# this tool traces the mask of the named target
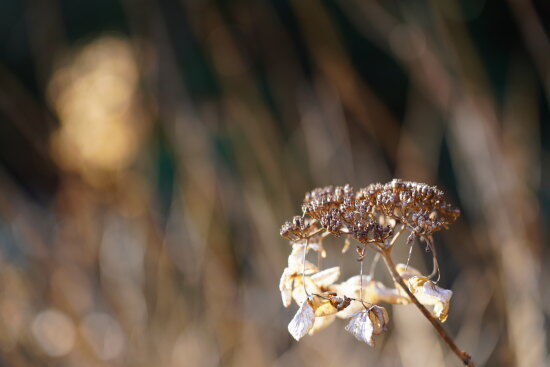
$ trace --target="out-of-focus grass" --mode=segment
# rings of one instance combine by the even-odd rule
[[[442,272],[441,284],[455,291],[447,327],[480,366],[542,366],[549,363],[547,329],[550,307],[547,228],[550,192],[548,185],[549,48],[547,34],[548,9],[543,2],[438,2],[288,1],[180,2],[164,0],[25,3],[10,0],[0,4],[0,363],[11,366],[170,366],[317,365],[436,366],[458,364],[416,310],[396,307],[391,312],[391,331],[372,349],[360,344],[337,323],[317,335],[293,343],[285,327],[295,310],[282,308],[277,286],[290,247],[278,235],[279,224],[298,211],[304,191],[320,185],[349,183],[357,187],[397,177],[436,184],[447,190],[464,215],[450,230],[436,237]],[[341,259],[334,241],[326,264],[353,264],[352,254]],[[412,264],[425,269],[425,255],[420,247],[413,252]]]

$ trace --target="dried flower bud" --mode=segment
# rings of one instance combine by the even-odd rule
[[[346,223],[343,219],[343,215],[348,211],[352,209],[354,205],[354,190],[350,185],[336,187],[330,186],[322,188],[317,188],[306,194],[302,207],[303,213],[317,219],[322,227],[335,235],[339,236],[346,227]]]
[[[341,311],[348,307],[350,305],[351,301],[351,299],[345,296],[343,297],[345,298],[337,297],[333,297],[330,299],[330,303],[339,311]]]
[[[343,226],[343,223],[341,217],[342,214],[340,210],[335,208],[333,208],[320,214],[320,222],[321,226],[328,230],[330,232],[338,236],[339,236],[341,230]]]
[[[281,228],[280,233],[281,236],[291,241],[298,241],[309,237],[315,232],[319,229],[315,224],[314,220],[310,218],[298,216],[294,216],[292,220],[284,223]]]
[[[429,186],[422,183],[408,182],[396,179],[384,185],[376,185],[360,191],[358,194],[364,200],[369,200],[374,207],[383,214],[393,218],[405,225],[417,235],[422,236],[430,236],[434,232],[448,227],[448,225],[455,221],[460,214],[459,210],[447,203],[443,192],[434,186]]]
[[[391,227],[387,226],[383,226],[375,222],[371,216],[366,219],[362,218],[357,219],[351,223],[350,222],[349,230],[353,237],[363,244],[376,243],[384,243],[384,241],[392,235],[393,231]]]

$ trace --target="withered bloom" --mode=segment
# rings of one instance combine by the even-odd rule
[[[374,347],[375,343],[374,336],[378,335],[387,330],[387,325],[389,321],[388,314],[384,307],[376,306],[371,307],[353,315],[345,329],[354,335],[357,339],[366,343],[369,345]]]
[[[303,262],[305,247],[298,246],[293,248],[293,250],[288,258],[288,265],[283,272],[280,279],[279,288],[284,306],[286,307],[290,306],[295,286],[295,280],[302,277],[318,272],[318,268],[313,264],[308,261]]]
[[[376,243],[383,243],[393,232],[392,226],[381,224],[379,220],[378,215],[369,204],[356,200],[356,195],[353,188],[348,185],[335,187],[329,186],[322,188],[318,188],[306,194],[302,207],[303,213],[316,220],[319,225],[332,234],[339,236],[343,234],[348,234],[363,244]],[[286,233],[295,228],[285,225],[283,228]]]
[[[444,289],[415,269],[402,264],[392,265],[390,254],[398,236],[407,231],[409,245],[416,237],[426,242],[435,254],[432,236],[434,232],[448,227],[459,215],[459,211],[447,202],[442,191],[426,184],[394,180],[385,184],[374,184],[356,191],[349,185],[318,188],[306,193],[302,206],[302,216],[296,216],[282,226],[280,234],[292,243],[292,252],[280,281],[280,290],[284,306],[288,307],[293,299],[300,308],[288,326],[288,330],[296,340],[322,329],[331,324],[337,317],[351,319],[345,329],[360,340],[374,347],[374,337],[386,330],[389,319],[386,309],[376,304],[383,303],[405,305],[414,303],[419,307],[425,307],[433,317],[443,322],[447,318],[452,291]],[[368,249],[374,250],[384,258],[396,281],[395,287],[391,288],[373,278],[374,270],[368,275],[363,275],[362,265],[359,274],[342,283],[336,284],[340,274],[340,267],[335,267],[322,270],[306,259],[309,250],[313,250],[325,257],[326,253],[322,245],[323,238],[330,235],[346,237],[342,253],[349,247],[351,239],[357,241],[358,261],[362,263]],[[410,293],[406,292],[399,284],[404,284]]]
[[[298,341],[304,336],[313,328],[315,321],[315,316],[313,308],[309,300],[305,300],[300,307],[298,311],[294,317],[288,325],[288,329],[291,335]]]
[[[281,236],[291,241],[295,241],[303,239],[310,237],[312,233],[316,231],[319,227],[313,226],[314,222],[311,218],[298,216],[296,216],[290,221],[285,222],[281,228],[280,233]]]
[[[429,237],[436,231],[446,228],[458,218],[460,211],[447,202],[442,191],[433,186],[422,183],[411,182],[395,179],[385,185],[377,184],[371,185],[365,189],[361,190],[357,196],[368,202],[374,208],[382,214],[396,220],[406,226],[417,235],[421,237]]]
[[[347,185],[343,187],[337,186],[338,187],[329,186],[322,188],[318,188],[306,194],[302,207],[303,213],[317,220],[321,226],[333,234],[339,236],[345,228],[345,222],[343,219],[343,215],[350,210],[353,205],[354,199],[354,191],[351,186]]]
[[[362,281],[360,276],[357,275],[352,277],[340,284],[335,284],[333,287],[338,293],[343,295],[352,299],[360,299],[367,304],[377,304],[383,302],[391,304],[408,304],[409,300],[401,295],[398,289],[386,287],[383,283],[376,281],[365,275],[362,276]],[[363,309],[364,305],[360,302],[353,302],[350,306],[338,313],[336,317],[343,318],[347,318]]]
[[[426,277],[421,275],[420,271],[410,266],[407,266],[403,264],[397,264],[396,269],[397,271],[405,281],[409,289],[422,305],[423,304],[429,310],[431,314],[442,322],[446,321],[449,312],[450,302],[453,292],[449,290],[440,287]],[[397,285],[403,299],[410,303],[409,297],[401,287]]]

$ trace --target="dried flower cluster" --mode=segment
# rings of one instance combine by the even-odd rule
[[[398,237],[405,232],[409,232],[408,243],[412,246],[415,238],[423,240],[434,253],[432,233],[449,226],[461,213],[445,201],[443,192],[435,187],[397,179],[385,184],[374,184],[356,191],[348,185],[344,186],[318,188],[306,194],[302,207],[303,216],[297,216],[282,226],[280,234],[292,243],[292,251],[288,259],[288,266],[284,269],[279,286],[284,306],[289,307],[293,301],[300,307],[287,328],[296,341],[324,328],[338,318],[349,319],[346,329],[358,339],[372,346],[376,343],[374,337],[387,329],[389,318],[386,309],[378,304],[383,303],[407,305],[413,303],[426,309],[429,316],[442,322],[447,318],[452,291],[443,289],[430,279],[435,273],[430,276],[424,276],[417,270],[405,264],[394,265],[390,255]],[[308,251],[313,250],[325,257],[326,253],[323,247],[323,239],[332,234],[337,237],[345,237],[342,253],[350,247],[350,240],[356,240],[356,249],[361,266],[359,274],[339,283],[340,267],[335,267],[323,270],[307,260]],[[363,275],[363,260],[368,249],[374,250],[377,257],[382,255],[395,282],[391,288],[372,278],[373,271],[368,275]]]
[[[349,234],[361,243],[383,243],[392,233],[396,223],[401,223],[414,234],[422,238],[429,238],[434,232],[446,228],[459,217],[460,211],[446,202],[443,192],[435,187],[420,183],[402,181],[395,179],[385,184],[372,184],[355,192],[349,185],[343,186],[318,188],[306,194],[302,207],[303,214],[309,217],[300,216],[294,217],[292,221],[284,224],[281,230],[281,235],[292,241],[306,238],[315,233],[321,228],[337,236],[344,234]]]
[[[416,235],[422,237],[429,237],[436,231],[446,228],[459,217],[460,211],[446,202],[443,192],[435,187],[420,183],[410,182],[406,182],[396,179],[384,185],[380,184],[374,184],[364,189],[361,189],[356,195],[358,200],[365,203],[379,213],[384,215],[401,223],[411,230]]]

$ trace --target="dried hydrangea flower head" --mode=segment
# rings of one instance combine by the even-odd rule
[[[430,236],[438,230],[445,229],[457,219],[460,214],[459,210],[448,203],[445,198],[443,192],[436,187],[421,183],[411,182],[395,179],[390,182],[383,185],[379,184],[373,184],[364,189],[360,190],[357,194],[357,199],[365,202],[378,212],[403,224],[418,236]]]
[[[280,233],[281,236],[291,241],[295,241],[307,238],[311,236],[313,230],[319,229],[312,225],[315,221],[311,218],[303,217],[299,216],[295,216],[291,221],[285,222],[281,228]]]
[[[373,184],[356,191],[349,185],[318,188],[306,193],[302,206],[302,214],[283,224],[279,234],[292,243],[292,251],[288,259],[288,266],[284,269],[279,286],[284,307],[289,307],[293,299],[299,308],[288,327],[290,333],[297,341],[330,325],[337,317],[349,319],[346,329],[358,339],[371,346],[375,345],[374,337],[387,330],[389,314],[379,303],[399,305],[415,305],[431,323],[451,349],[466,365],[473,366],[470,356],[458,348],[439,323],[447,319],[452,291],[441,288],[431,279],[438,271],[433,235],[437,231],[448,228],[459,216],[460,211],[447,202],[442,191],[433,186],[395,179],[385,184]],[[342,254],[346,251],[354,239],[360,265],[359,274],[341,283],[337,283],[340,276],[340,268],[336,267],[323,270],[306,259],[310,249],[325,257],[323,239],[331,235],[345,238]],[[413,245],[415,237],[427,243],[434,259],[434,272],[427,277],[408,265],[394,264],[391,253],[399,237],[408,232],[407,244]],[[375,265],[381,257],[394,280],[394,288],[387,286],[373,278]],[[370,249],[375,253],[370,275],[363,275],[363,261]]]
[[[376,215],[370,208],[365,208],[364,203],[356,201],[356,195],[353,188],[348,185],[335,187],[331,186],[319,188],[307,193],[302,206],[302,210],[304,214],[318,221],[318,225],[330,233],[339,236],[347,233],[360,242],[366,243],[382,242],[392,235],[392,227],[387,225],[383,225],[378,222]]]

